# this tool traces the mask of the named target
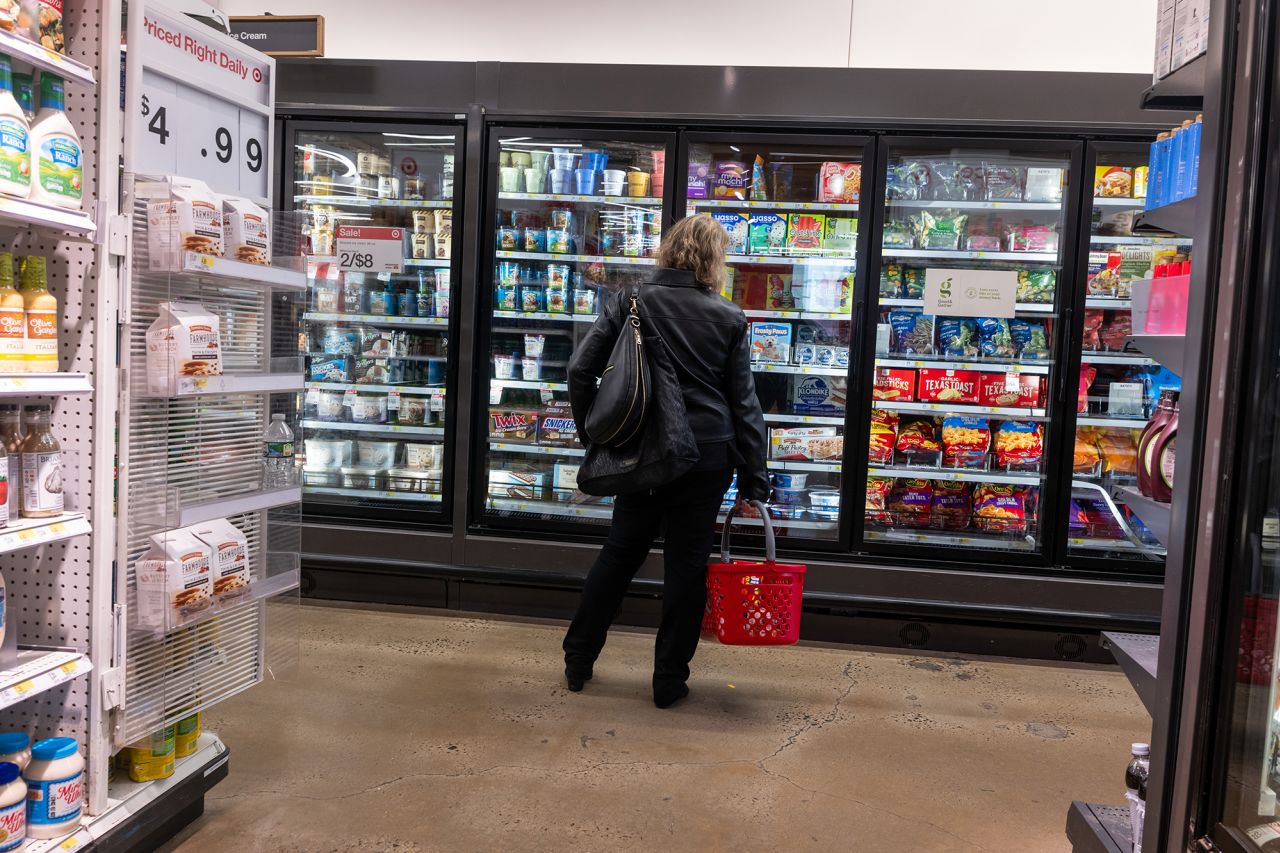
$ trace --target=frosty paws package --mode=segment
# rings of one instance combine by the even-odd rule
[[[789,323],[753,322],[751,326],[751,361],[758,362],[789,363],[793,328]]]

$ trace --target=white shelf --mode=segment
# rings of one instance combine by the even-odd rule
[[[492,388],[504,388],[546,391],[568,391],[567,383],[518,380],[494,379],[490,381]]]
[[[1155,360],[1141,354],[1114,352],[1110,353],[1083,351],[1081,355],[1081,362],[1087,364],[1104,364],[1142,366],[1155,365],[1159,363]]]
[[[184,527],[234,515],[253,512],[298,502],[301,500],[301,487],[296,486],[280,489],[265,489],[260,491],[196,503],[180,505],[176,527]]]
[[[0,672],[0,708],[8,707],[92,671],[92,664],[86,655],[72,651],[18,650],[18,663],[14,668]]]
[[[725,262],[731,264],[809,266],[852,266],[857,262],[851,257],[819,256],[756,255],[726,255]]]
[[[652,258],[640,257],[607,256],[534,252],[507,251],[496,251],[495,256],[500,259],[555,261],[570,263],[592,263],[630,265],[644,265],[653,266],[657,262]]]
[[[172,395],[160,395],[174,397],[201,396],[219,394],[278,393],[298,391],[304,387],[303,373],[263,373],[242,375],[226,374],[218,376],[194,377],[176,377],[177,392]]]
[[[773,318],[791,320],[848,321],[852,319],[851,312],[820,312],[788,310],[743,309],[746,317],[753,318]]]
[[[48,518],[25,518],[11,519],[9,524],[0,530],[0,553],[6,553],[53,542],[65,540],[91,532],[91,527],[86,517],[81,513],[71,512]]]
[[[884,357],[878,356],[875,360],[876,365],[881,367],[971,370],[999,373],[1019,373],[1047,375],[1051,368],[1051,362],[1023,363],[952,360],[937,360]]]
[[[878,301],[879,307],[916,307],[923,308],[924,300],[919,298],[893,297],[881,297]],[[1021,302],[1015,304],[1015,310],[1020,313],[1052,314],[1055,306],[1051,303],[1039,303]]]
[[[1028,408],[994,407],[960,403],[906,402],[873,400],[873,408],[913,413],[936,415],[971,415],[976,416],[989,415],[1018,420],[1039,420],[1046,417],[1046,410],[1042,408]]]
[[[96,231],[96,226],[92,218],[84,212],[40,204],[32,201],[0,195],[0,223],[9,227],[28,228],[44,228],[81,235],[91,235]]]
[[[928,468],[916,468],[901,466],[890,466],[868,465],[868,476],[939,481],[980,482],[985,483],[1019,485],[1039,485],[1043,475],[1035,473],[1017,473],[954,469]]]
[[[806,472],[806,471],[823,472],[841,472],[842,462],[836,461],[768,460],[767,467],[771,470]]]
[[[365,392],[374,393],[388,393],[395,392],[428,395],[443,388],[445,384],[431,386],[388,385],[314,381],[305,382],[306,389]]]
[[[69,57],[46,48],[37,43],[9,31],[0,30],[0,52],[9,55],[12,59],[31,64],[42,70],[50,71],[59,76],[87,86],[95,86],[96,82],[92,69]]]
[[[1192,243],[1191,238],[1180,237],[1129,235],[1123,236],[1091,235],[1090,243],[1094,245],[1151,245],[1156,244],[1179,245],[1188,245]]]
[[[1058,252],[1021,252],[970,250],[939,250],[892,248],[887,247],[882,249],[882,256],[914,259],[937,260],[988,260],[1013,261],[1042,264],[1056,264],[1060,258]]]
[[[436,493],[426,493],[402,491],[306,486],[305,493],[309,495],[322,495],[339,496],[360,498],[397,500],[430,503],[440,503],[443,495]]]
[[[429,200],[395,199],[355,196],[313,195],[294,195],[294,201],[300,203],[338,206],[437,209],[448,209],[453,207],[453,200]]]
[[[844,376],[848,374],[848,367],[785,364],[766,362],[751,362],[751,368],[753,372],[838,376]]]
[[[447,328],[449,324],[449,317],[406,317],[369,314],[353,314],[318,312],[306,312],[303,316],[303,320],[325,322],[339,322],[362,323],[383,326],[402,326]]]
[[[492,315],[496,318],[505,319],[553,321],[594,323],[599,314],[578,314],[543,312],[527,312],[500,310],[494,310]]]
[[[204,278],[216,279],[218,284],[251,284],[280,289],[306,290],[308,285],[306,272],[301,269],[303,258],[298,258],[299,268],[295,269],[283,266],[260,265],[221,257],[216,257],[189,251],[182,254],[180,272]],[[154,273],[163,271],[150,270]]]
[[[993,209],[1039,211],[1060,211],[1063,207],[1061,202],[1046,202],[1004,201],[998,200],[984,201],[942,200],[921,201],[888,199],[885,203],[891,207],[903,207],[923,209],[949,209],[982,210]]]
[[[636,197],[625,195],[612,196],[606,195],[559,194],[551,193],[500,192],[497,197],[501,200],[556,202],[565,203],[590,203],[647,206],[660,206],[664,200],[659,197]]]
[[[450,268],[452,264],[452,259],[448,258],[406,258],[402,261],[405,266],[416,267],[445,268]]]
[[[869,541],[883,541],[943,546],[981,547],[996,550],[1035,551],[1038,547],[1036,543],[1023,538],[1004,537],[978,534],[972,535],[929,531],[867,530],[863,537]]]
[[[808,202],[724,199],[687,199],[687,206],[691,208],[718,208],[741,209],[782,210],[794,211],[801,210],[857,212],[860,206],[858,202]]]
[[[382,434],[389,433],[442,438],[445,432],[443,427],[394,424],[375,424],[340,422],[327,421],[316,419],[304,419],[300,422],[304,430],[329,430],[347,432],[375,433]]]
[[[1132,307],[1132,299],[1121,299],[1106,297],[1094,297],[1090,296],[1086,298],[1086,307],[1117,310],[1130,310]]]
[[[1095,206],[1137,208],[1145,208],[1146,202],[1146,198],[1110,197],[1094,197],[1092,201]]]
[[[1082,426],[1088,426],[1116,428],[1142,429],[1149,421],[1145,418],[1117,418],[1085,416],[1077,416],[1076,423],[1077,427]]]
[[[845,422],[844,416],[823,416],[773,413],[765,413],[762,418],[768,423],[804,423],[816,425],[824,425],[843,426]]]
[[[50,396],[84,394],[93,392],[92,382],[86,374],[76,373],[46,373],[42,374],[16,374],[0,375],[0,396]]]
[[[490,452],[501,453],[574,457],[585,457],[586,450],[580,447],[570,447],[548,446],[502,442],[492,442],[488,445]]]
[[[529,513],[571,518],[585,518],[605,520],[612,518],[613,506],[595,506],[546,501],[488,497],[486,505],[490,511]]]

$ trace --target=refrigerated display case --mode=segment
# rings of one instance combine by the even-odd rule
[[[304,506],[309,515],[350,516],[445,521],[449,480],[444,462],[449,442],[450,302],[457,261],[453,222],[460,194],[455,192],[455,173],[461,162],[459,130],[448,126],[300,122],[287,125],[293,172],[292,200],[303,215],[303,247],[311,292],[301,328],[308,360],[302,425],[306,433],[303,470]],[[360,259],[340,251],[341,226],[395,227],[402,242],[398,271],[360,271]]]
[[[844,491],[845,441],[851,351],[856,351],[853,310],[858,290],[859,222],[865,140],[859,138],[737,134],[689,134],[683,160],[687,175],[684,215],[709,214],[730,234],[723,295],[743,308],[750,325],[753,374],[769,435],[768,464],[774,489],[770,513],[779,536],[830,545],[843,540],[840,516]],[[734,484],[724,498],[726,512],[737,492]],[[737,518],[741,524],[759,526],[759,519]]]
[[[477,394],[478,420],[485,430],[474,488],[477,516],[486,524],[515,526],[606,525],[611,517],[611,499],[586,495],[575,487],[583,451],[568,406],[567,367],[575,347],[596,320],[601,305],[616,289],[641,282],[654,266],[654,252],[669,212],[666,200],[667,162],[673,138],[663,134],[492,128],[488,172],[493,190],[485,242],[492,262],[482,264],[481,307],[488,317],[477,372],[488,388]]]
[[[1191,239],[1174,234],[1145,232],[1134,227],[1146,204],[1148,177],[1147,146],[1098,143],[1091,145],[1092,197],[1086,201],[1090,212],[1087,251],[1088,265],[1078,273],[1083,321],[1079,342],[1079,373],[1073,454],[1071,500],[1067,515],[1067,552],[1070,557],[1134,561],[1156,570],[1165,560],[1165,546],[1147,524],[1156,524],[1159,511],[1150,509],[1150,491],[1140,479],[1139,447],[1146,427],[1156,413],[1160,398],[1180,390],[1181,380],[1175,373],[1135,346],[1134,337],[1145,331],[1148,316],[1164,315],[1159,288],[1189,276]],[[1185,327],[1185,302],[1181,324]]]
[[[1064,291],[1075,264],[1066,240],[1074,228],[1072,189],[1081,151],[1074,144],[1003,140],[957,141],[906,138],[886,140],[884,204],[874,305],[874,344],[863,349],[875,363],[868,403],[866,500],[862,536],[870,551],[896,551],[910,547],[982,549],[989,553],[1051,554],[1053,520],[1062,503],[1056,492],[1053,451],[1062,420],[1052,401],[1062,351]]]

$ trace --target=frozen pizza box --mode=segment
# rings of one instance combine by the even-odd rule
[[[875,379],[873,389],[873,399],[880,400],[913,401],[915,397],[916,381],[916,371],[911,369],[876,368]]]
[[[751,327],[751,361],[756,362],[789,363],[792,338],[792,327],[790,323],[765,322],[752,322]]]
[[[979,385],[979,403],[984,406],[1033,408],[1042,405],[1042,376],[1019,373],[983,373]]]
[[[917,394],[920,401],[931,402],[976,404],[979,400],[978,386],[981,374],[977,371],[938,369],[922,369],[918,371]]]
[[[787,218],[786,214],[770,213],[752,213],[748,220],[748,242],[747,253],[754,255],[775,255],[784,253],[787,243]]]

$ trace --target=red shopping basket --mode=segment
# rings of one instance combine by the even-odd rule
[[[714,636],[725,645],[780,645],[797,643],[799,634],[804,575],[807,569],[803,564],[777,564],[774,536],[767,507],[762,502],[752,502],[761,515],[765,537],[765,562],[732,561],[729,551],[729,539],[734,510],[730,510],[724,522],[720,563],[709,563],[707,577],[707,600],[702,633]]]

